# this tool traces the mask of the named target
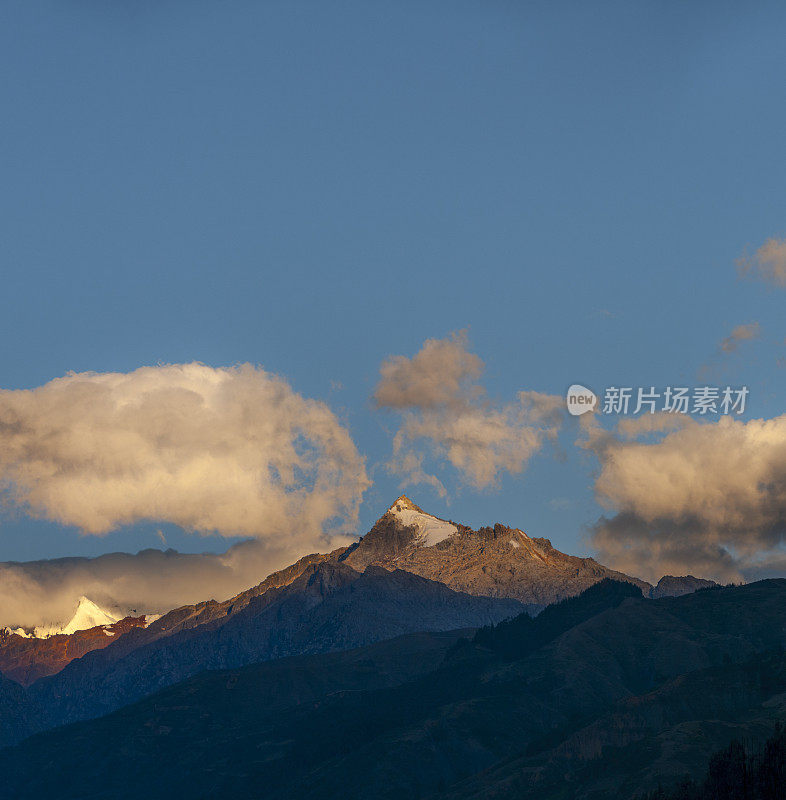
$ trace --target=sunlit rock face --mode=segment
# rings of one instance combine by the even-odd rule
[[[111,623],[95,625],[87,628],[38,636],[24,632],[12,632],[7,629],[0,630],[0,674],[24,686],[28,686],[40,678],[57,673],[73,660],[80,658],[91,651],[103,648],[133,628],[145,626],[153,617],[129,616]],[[87,620],[83,620],[72,624],[85,624]],[[67,629],[73,626],[70,622]]]
[[[358,570],[373,564],[390,569],[398,568],[445,584],[458,591],[481,596],[508,597],[523,601],[535,610],[556,601],[577,594],[606,577],[632,582],[647,595],[652,587],[649,583],[610,569],[589,558],[571,556],[553,548],[549,539],[531,537],[519,529],[499,524],[474,530],[462,524],[433,517],[402,494],[360,541],[338,557]]]

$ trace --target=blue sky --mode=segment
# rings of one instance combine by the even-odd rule
[[[7,2],[0,11],[3,122],[0,126],[0,230],[3,288],[0,298],[0,387],[33,388],[70,371],[130,371],[143,365],[200,361],[215,367],[249,361],[286,377],[298,393],[327,401],[349,428],[374,480],[360,512],[363,531],[399,492],[397,479],[380,468],[389,457],[396,418],[374,409],[370,400],[384,357],[418,352],[424,340],[467,328],[471,349],[485,361],[489,396],[509,401],[520,388],[560,394],[574,381],[592,387],[710,382],[750,385],[750,414],[767,418],[784,412],[784,291],[736,276],[735,259],[786,232],[786,61],[782,47],[786,8],[777,3],[277,2]],[[407,492],[429,510],[470,524],[506,521],[571,552],[588,552],[583,530],[600,515],[592,491],[594,460],[565,441],[565,459],[538,454],[523,474],[505,476],[495,492],[452,487],[450,505],[425,486]],[[143,524],[98,537],[8,512],[0,525],[0,561],[159,547],[158,529],[179,551],[224,550],[227,539],[187,535],[171,525]],[[762,337],[722,356],[718,344],[737,325],[756,321]]]

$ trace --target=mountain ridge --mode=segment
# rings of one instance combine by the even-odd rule
[[[257,586],[237,603],[241,608],[224,607],[219,615],[211,617],[219,604],[211,600],[195,615],[206,619],[192,627],[193,614],[183,621],[175,611],[175,624],[164,615],[147,629],[135,628],[106,648],[95,650],[72,662],[57,674],[37,681],[28,691],[41,710],[39,729],[103,714],[206,669],[225,669],[283,657],[348,649],[409,633],[479,627],[515,615],[527,608],[516,599],[485,598],[459,593],[444,585],[401,570],[388,570],[373,566],[361,573],[338,561],[322,560],[306,565],[292,582],[259,593]]]
[[[713,583],[699,578],[664,576],[655,588],[646,582],[610,569],[589,558],[573,557],[555,549],[548,539],[530,537],[519,529],[499,524],[476,531],[460,523],[439,518],[426,512],[405,495],[400,495],[358,542],[326,553],[309,553],[290,565],[267,576],[260,583],[225,600],[206,600],[172,609],[159,617],[128,617],[107,628],[96,627],[89,633],[78,631],[49,640],[21,641],[14,635],[0,633],[0,672],[26,685],[53,674],[93,650],[111,648],[112,657],[120,657],[151,642],[205,625],[214,625],[245,608],[256,599],[270,592],[269,600],[314,566],[327,563],[342,564],[362,573],[370,567],[392,571],[398,569],[444,585],[463,594],[521,601],[532,614],[549,604],[577,594],[605,578],[626,581],[640,588],[646,596],[655,597],[684,593]]]
[[[738,587],[721,587],[674,598],[644,599],[627,583],[607,582],[561,604],[531,621],[532,648],[494,650],[480,641],[464,656],[430,661],[434,669],[391,684],[358,684],[356,668],[365,661],[365,650],[306,657],[314,675],[325,675],[335,668],[322,659],[352,659],[352,677],[338,675],[312,694],[269,695],[267,675],[287,665],[280,661],[248,668],[242,693],[234,695],[238,672],[206,672],[104,718],[44,733],[0,754],[0,769],[7,780],[4,798],[93,796],[97,798],[171,797],[175,785],[180,796],[222,798],[258,795],[262,786],[266,797],[363,800],[405,797],[465,800],[604,800],[611,796],[629,800],[656,786],[664,764],[696,774],[705,768],[707,754],[724,745],[724,736],[762,738],[786,712],[786,628],[783,623],[786,580],[770,580]],[[73,770],[74,760],[89,742],[98,742],[104,756]],[[505,637],[517,629],[504,623]]]

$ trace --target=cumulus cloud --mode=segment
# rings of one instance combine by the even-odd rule
[[[584,445],[596,453],[601,465],[594,489],[599,500],[613,515],[601,519],[591,533],[600,557],[617,567],[655,580],[664,573],[683,574],[690,572],[721,580],[734,580],[759,576],[784,561],[784,539],[786,535],[786,415],[767,420],[758,419],[743,421],[726,416],[713,423],[698,422],[682,415],[676,430],[665,422],[659,427],[656,422],[637,432],[630,424],[625,431],[608,432],[597,427],[588,430]],[[660,430],[655,441],[634,438]]]
[[[786,240],[770,238],[758,249],[752,257],[744,256],[738,260],[739,272],[744,275],[751,274],[767,282],[780,287],[786,287]]]
[[[411,358],[399,355],[388,358],[380,367],[380,380],[373,395],[378,407],[397,409],[415,408],[420,409],[434,408],[444,405],[453,406],[463,403],[480,389],[473,383],[481,376],[484,365],[478,356],[467,351],[467,334],[463,330],[445,339],[430,339],[425,341],[420,351]]]
[[[347,431],[324,403],[301,397],[281,378],[250,365],[218,369],[195,363],[141,368],[129,373],[73,373],[31,390],[0,391],[0,476],[6,500],[33,516],[77,527],[86,533],[99,534],[142,520],[167,521],[192,531],[261,538],[283,536],[316,537],[331,523],[353,525],[367,480],[364,463]]]
[[[0,624],[40,625],[69,618],[80,594],[122,610],[159,611],[213,597],[221,600],[259,582],[272,571],[288,564],[305,553],[332,549],[350,541],[342,533],[354,531],[360,499],[368,483],[364,463],[347,431],[324,403],[300,397],[283,379],[251,365],[217,369],[196,363],[142,368],[129,373],[73,373],[32,390],[0,391],[0,480],[3,502],[36,517],[51,520],[97,535],[143,520],[170,522],[192,532],[252,537],[222,554],[185,555],[170,550],[16,564],[0,563]]]
[[[547,439],[554,438],[563,418],[565,402],[562,398],[530,391],[520,391],[513,403],[495,404],[488,400],[478,381],[483,369],[483,362],[477,355],[467,352],[467,335],[463,331],[448,338],[427,340],[413,357],[395,356],[383,362],[374,398],[378,407],[400,412],[402,420],[394,439],[394,452],[390,468],[403,476],[405,484],[431,484],[442,495],[446,494],[444,484],[424,467],[427,457],[449,463],[456,471],[461,481],[480,490],[494,486],[503,472],[520,473],[534,454],[540,450]]]
[[[760,326],[757,321],[752,323],[739,325],[734,328],[729,336],[723,339],[720,345],[721,352],[728,353],[736,351],[739,346],[742,342],[758,338],[760,334]]]
[[[618,420],[615,433],[627,439],[633,439],[652,434],[660,433],[681,428],[692,419],[682,414],[664,412],[644,413],[637,417],[623,417]],[[594,418],[590,416],[585,419],[590,423],[589,430],[601,430],[596,426],[592,425]],[[614,434],[610,434],[608,441],[615,441]]]

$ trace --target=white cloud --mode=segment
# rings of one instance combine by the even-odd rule
[[[531,457],[542,448],[546,439],[553,438],[564,416],[564,398],[528,391],[519,392],[514,403],[496,404],[484,398],[484,389],[477,383],[484,365],[480,358],[468,352],[466,336],[463,332],[441,340],[429,339],[412,359],[398,355],[383,362],[374,396],[377,406],[400,412],[403,419],[394,439],[394,454],[389,468],[404,476],[404,484],[428,483],[445,495],[444,485],[436,476],[427,472],[423,466],[427,457],[450,464],[456,471],[461,481],[480,490],[494,486],[504,472],[519,473],[524,470]]]
[[[403,356],[392,356],[384,361],[380,368],[380,380],[375,390],[374,399],[379,407],[394,409],[416,408],[421,409],[434,408],[444,405],[452,406],[462,404],[478,390],[473,383],[483,372],[483,362],[478,356],[467,352],[467,333],[462,331],[444,339],[427,339],[417,354],[411,358]]]
[[[601,468],[595,486],[598,501],[612,512],[612,517],[602,519],[593,530],[593,540],[602,560],[652,579],[664,573],[681,574],[688,572],[726,580],[761,574],[771,564],[782,563],[786,525],[786,415],[767,420],[757,419],[746,421],[724,416],[715,423],[700,423],[682,415],[677,431],[665,422],[649,425],[638,432],[632,424],[617,432],[589,429],[585,445],[597,454]],[[662,433],[656,441],[637,441],[635,435],[649,435],[658,430]]]
[[[260,538],[287,537],[314,541],[331,522],[344,529],[354,523],[361,496],[368,483],[363,461],[346,430],[325,404],[301,397],[281,378],[249,365],[218,369],[195,363],[141,368],[129,373],[73,373],[31,390],[0,391],[0,475],[6,499],[34,516],[73,526],[96,535],[142,520],[167,521],[193,531]]]

